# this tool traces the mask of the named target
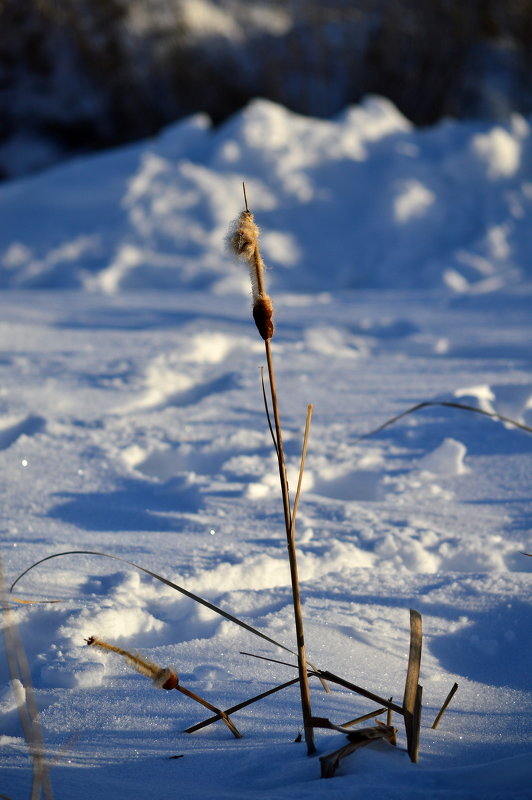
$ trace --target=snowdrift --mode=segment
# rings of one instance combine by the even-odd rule
[[[227,219],[237,216],[242,204],[241,182],[245,179],[253,209],[260,214],[264,255],[270,268],[272,290],[318,291],[351,288],[447,288],[460,293],[485,292],[530,280],[532,266],[529,220],[532,206],[532,140],[529,121],[517,115],[506,123],[467,124],[448,121],[424,130],[414,129],[389,101],[371,96],[360,106],[350,108],[331,122],[298,116],[272,103],[259,99],[218,129],[205,116],[197,115],[168,128],[154,140],[65,164],[43,174],[0,187],[0,285],[6,288],[84,288],[112,293],[122,289],[171,288],[212,290],[217,294],[248,289],[241,273],[224,250]]]

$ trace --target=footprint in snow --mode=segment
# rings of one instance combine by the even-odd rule
[[[46,425],[45,419],[36,415],[28,415],[22,418],[18,417],[16,418],[10,417],[0,421],[0,450],[4,450],[9,448],[13,444],[22,436],[33,436],[43,431]]]
[[[198,380],[183,372],[177,367],[156,360],[148,370],[146,378],[146,388],[141,396],[125,407],[117,409],[117,413],[130,412],[145,410],[154,410],[170,406],[181,407],[196,405],[212,395],[218,394],[239,388],[240,380],[237,373],[224,373],[208,381]]]

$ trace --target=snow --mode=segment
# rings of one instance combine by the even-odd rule
[[[242,650],[293,664],[295,658],[126,563],[88,554],[61,556],[30,571],[13,590],[17,599],[60,602],[11,605],[28,659],[56,798],[126,798],[324,798],[370,794],[376,798],[454,798],[458,800],[532,799],[530,749],[530,557],[531,434],[487,416],[440,405],[428,406],[369,437],[360,438],[421,400],[463,404],[532,425],[531,143],[529,121],[516,117],[505,124],[445,122],[431,129],[414,130],[389,102],[375,96],[331,121],[305,119],[260,99],[217,130],[201,115],[171,127],[156,139],[81,160],[0,187],[1,375],[0,394],[1,554],[8,584],[35,561],[66,550],[102,551],[151,570],[235,615],[292,650],[295,644],[289,573],[276,462],[264,412],[259,369],[266,357],[251,316],[247,270],[226,252],[226,231],[243,207],[242,179],[258,225],[277,322],[273,345],[290,486],[296,485],[307,403],[315,409],[296,532],[307,650],[314,664],[401,703],[408,655],[410,607],[423,614],[423,711],[419,764],[410,764],[401,723],[397,749],[384,741],[351,754],[331,780],[320,780],[319,762],[294,740],[302,727],[298,691],[294,685],[232,715],[244,738],[236,741],[221,721],[191,735],[182,731],[209,715],[185,695],[158,690],[115,655],[84,644],[91,634],[178,670],[182,685],[224,709],[294,677],[293,667],[241,655]],[[19,679],[10,680],[2,643],[0,663],[0,792],[12,798],[29,795],[31,763],[16,710],[27,694]],[[373,709],[371,701],[337,688],[329,695],[311,681],[313,713],[340,723]],[[346,743],[343,734],[318,729],[316,740],[320,756]],[[431,724],[455,680],[460,687],[436,731]]]

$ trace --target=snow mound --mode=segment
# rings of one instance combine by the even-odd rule
[[[505,124],[443,122],[430,129],[415,130],[389,101],[373,95],[330,121],[303,117],[269,101],[256,100],[222,126],[214,129],[205,115],[197,115],[167,128],[157,138],[65,164],[40,175],[0,186],[0,213],[4,222],[0,238],[0,286],[7,288],[80,288],[112,294],[127,289],[185,288],[248,292],[246,278],[224,250],[224,238],[228,222],[242,210],[242,180],[246,182],[252,209],[260,214],[263,254],[270,268],[272,289],[311,291],[348,288],[446,287],[457,293],[488,292],[530,279],[532,246],[528,226],[532,205],[530,122],[516,115]]]

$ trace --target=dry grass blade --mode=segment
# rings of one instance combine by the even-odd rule
[[[287,662],[251,653],[244,651],[240,651],[240,654],[263,660],[270,662],[284,665],[294,669],[298,669],[298,665],[291,664]],[[320,671],[314,664],[307,660],[307,664],[310,669],[308,672],[308,676],[313,676],[318,677],[324,689],[327,693],[331,692],[325,680],[320,673]]]
[[[321,670],[309,674],[323,677],[326,680],[344,687],[371,700],[384,707],[403,715],[404,711],[402,707],[363,688],[326,670]]]
[[[273,639],[247,623],[212,603],[156,573],[133,562],[118,556],[98,551],[72,550],[50,555],[34,563],[18,576],[9,589],[10,593],[20,580],[33,569],[42,564],[55,558],[71,555],[93,555],[112,559],[128,565],[152,577],[223,617],[253,634],[293,655],[297,655],[294,651]]]
[[[349,733],[349,742],[341,748],[327,755],[320,757],[321,773],[321,778],[329,778],[333,777],[342,760],[353,752],[378,740],[385,739],[391,743],[395,744],[396,729],[385,725],[380,725],[373,727],[354,731]]]
[[[297,669],[297,665],[289,662],[284,661],[276,659],[269,657],[263,656],[245,651],[240,651],[240,655],[244,655],[261,660],[267,661],[267,662],[279,664],[290,667],[290,668]]]
[[[291,524],[290,537],[295,542],[295,525],[298,507],[301,491],[307,452],[310,428],[313,410],[312,403],[307,406],[307,413],[305,427],[302,450],[296,492],[291,514]],[[330,693],[330,689],[324,679],[320,677],[319,679],[325,692]],[[307,658],[307,665],[308,663],[315,672],[317,668]]]
[[[432,729],[437,729],[438,725],[445,712],[458,688],[458,684],[455,682],[452,687],[447,696],[443,704],[432,725]]]
[[[256,702],[293,685],[299,682],[299,677],[293,679],[259,694],[247,700],[241,702],[222,712],[227,715],[240,710]],[[187,733],[192,733],[205,727],[220,719],[220,713],[217,713],[216,715],[192,726],[183,731]]]
[[[63,602],[57,599],[55,600],[45,600],[47,599],[39,600],[34,600],[18,598],[13,596],[4,602],[15,605],[36,605],[55,604]]]
[[[228,715],[228,713],[218,708],[200,696],[193,692],[178,684],[175,689],[212,711],[216,713],[216,719],[222,719],[232,733],[237,738],[242,738],[242,736]]]
[[[449,401],[423,401],[409,408],[403,412],[389,419],[376,428],[356,438],[353,443],[355,444],[381,432],[407,416],[425,408],[438,406],[462,410],[479,414],[513,426],[528,433],[532,433],[532,427],[498,413],[489,411],[465,404]]]
[[[356,724],[378,716],[386,711],[383,707],[374,711],[356,718],[344,724],[338,725],[334,723],[326,717],[312,717],[311,722],[314,728],[320,728],[332,730],[346,734],[349,738],[356,737],[358,732],[357,731],[353,732],[350,728]],[[377,723],[382,725],[384,723]]]
[[[277,457],[279,457],[279,453],[278,446],[271,420],[268,403],[265,384],[264,377],[264,369],[265,368],[261,367],[261,381],[263,398],[266,416],[268,425]]]
[[[343,723],[339,726],[343,728],[348,728],[360,723],[376,717],[386,712],[391,713],[388,709],[383,708],[379,708],[374,711],[368,713]]]
[[[307,412],[302,451],[296,493],[292,509],[291,518],[291,527],[290,534],[292,538],[295,534],[295,523],[301,490],[306,458],[311,420],[312,418],[313,407],[310,403],[307,408]]]

